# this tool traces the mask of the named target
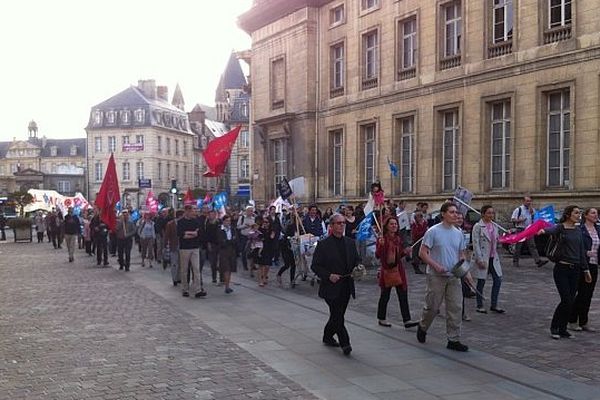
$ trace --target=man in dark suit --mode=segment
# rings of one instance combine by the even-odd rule
[[[341,347],[345,355],[349,355],[352,350],[348,333],[344,325],[344,317],[350,297],[355,297],[355,291],[354,282],[350,274],[355,266],[361,262],[353,239],[348,238],[344,236],[345,224],[345,219],[341,214],[335,213],[331,218],[330,223],[332,235],[318,243],[313,258],[311,268],[320,278],[319,296],[324,299],[329,307],[330,313],[329,319],[324,329],[323,342],[326,346]],[[334,335],[337,335],[339,342],[334,339]]]

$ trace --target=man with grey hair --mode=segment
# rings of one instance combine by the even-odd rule
[[[354,240],[344,236],[346,219],[340,213],[334,213],[330,219],[331,235],[317,244],[313,258],[311,268],[320,278],[319,296],[325,300],[329,308],[330,313],[328,321],[324,329],[323,343],[328,346],[342,348],[344,355],[350,355],[352,349],[348,333],[344,324],[345,313],[349,302],[350,296],[355,297],[354,281],[351,274],[355,266],[359,264],[360,260]],[[335,340],[334,335],[338,336],[338,341]]]

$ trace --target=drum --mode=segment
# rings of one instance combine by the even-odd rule
[[[467,274],[469,271],[471,267],[470,262],[466,260],[461,260],[455,264],[450,271],[452,275],[460,279],[464,278]]]

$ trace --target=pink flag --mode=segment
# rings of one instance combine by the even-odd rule
[[[536,221],[530,225],[524,230],[518,233],[501,236],[499,239],[499,242],[505,244],[513,244],[527,240],[533,237],[542,229],[544,229],[553,225],[548,222],[540,219]]]
[[[146,202],[146,206],[148,210],[149,211],[155,213],[158,211],[158,202],[154,197],[154,195],[152,191],[150,191],[147,196]]]

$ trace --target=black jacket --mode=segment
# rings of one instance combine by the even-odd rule
[[[330,274],[347,275],[351,273],[355,266],[360,263],[360,257],[357,251],[354,240],[343,236],[346,253],[346,260],[341,259],[335,240],[340,240],[332,236],[330,236],[319,242],[314,252],[311,269],[316,273],[320,279],[319,297],[326,299],[334,299],[340,296],[344,280],[350,283],[351,296],[355,298],[355,291],[354,282],[351,277],[344,277],[334,285],[329,279]]]

